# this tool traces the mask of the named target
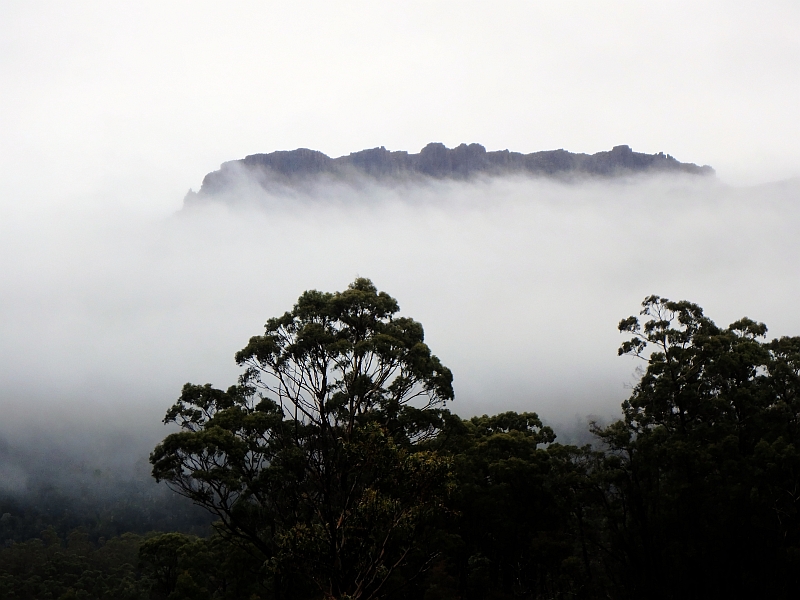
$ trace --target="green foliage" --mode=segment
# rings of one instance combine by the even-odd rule
[[[29,541],[11,544],[0,550],[0,598],[33,600],[77,598],[92,600],[163,600],[216,599],[231,600],[269,595],[269,590],[260,584],[258,574],[264,565],[241,548],[227,543],[219,537],[202,538],[176,533],[138,535],[130,533],[96,543],[90,542],[86,531],[74,530],[61,539],[52,528]]]
[[[254,338],[236,357],[245,370],[238,384],[225,391],[188,383],[164,420],[180,425],[151,455],[154,475],[218,516],[217,533],[207,538],[170,533],[97,538],[87,530],[44,530],[37,538],[0,548],[0,598],[151,598],[155,600],[393,598],[398,600],[625,599],[794,598],[800,586],[800,337],[766,340],[766,326],[746,318],[720,328],[696,304],[646,297],[640,315],[622,320],[618,328],[628,336],[619,353],[640,358],[646,365],[617,422],[595,430],[599,448],[561,445],[535,413],[508,413],[462,419],[443,408],[452,395],[451,375],[424,345],[421,325],[395,317],[397,302],[359,279],[345,293],[304,293],[292,312],[267,323],[265,335]],[[0,519],[0,532],[13,532],[17,518],[9,513]]]
[[[85,531],[75,529],[62,541],[52,528],[43,532],[40,537],[0,548],[0,598],[27,600],[83,598],[101,600],[144,600],[149,597],[150,581],[136,571],[137,553],[143,537],[129,533],[100,544],[91,544]]]
[[[26,541],[39,536],[40,532],[51,526],[62,539],[75,529],[85,530],[94,544],[100,539],[110,539],[125,533],[145,534],[150,531],[175,530],[202,535],[210,533],[211,519],[206,512],[149,479],[138,477],[91,477],[87,482],[69,457],[56,457],[50,462],[55,463],[54,469],[63,468],[64,473],[54,481],[41,463],[28,464],[29,481],[24,489],[0,490],[0,545]]]
[[[439,441],[443,450],[451,452],[456,466],[457,486],[453,505],[457,516],[447,526],[451,542],[444,552],[446,557],[428,577],[428,584],[441,596],[453,598],[535,598],[586,597],[590,584],[587,566],[582,559],[576,516],[580,509],[579,494],[575,492],[576,483],[586,478],[581,460],[584,450],[552,443],[556,438],[551,428],[543,426],[536,413],[507,412],[493,416],[474,417],[468,420],[450,419]],[[441,581],[459,582],[445,595],[446,584]]]
[[[331,294],[314,291],[303,293],[292,311],[267,322],[264,335],[253,337],[235,358],[245,369],[238,385],[224,391],[205,385],[185,385],[179,401],[168,411],[165,421],[177,423],[182,431],[169,435],[152,453],[153,475],[219,517],[219,534],[255,551],[265,565],[265,585],[291,597],[322,595],[327,597],[372,598],[398,585],[426,566],[429,558],[421,551],[426,522],[442,510],[451,484],[450,460],[419,444],[435,436],[442,424],[442,405],[453,397],[451,374],[425,345],[422,326],[411,319],[393,316],[399,309],[396,301],[364,279],[358,279],[344,292]]]
[[[139,564],[152,583],[151,597],[155,599],[182,600],[206,600],[212,598],[235,599],[268,593],[268,589],[261,584],[259,575],[264,564],[239,545],[233,545],[218,536],[204,539],[175,533],[166,533],[149,538],[141,546],[139,553]]]
[[[623,420],[597,432],[609,450],[597,471],[604,483],[605,546],[616,558],[608,565],[632,597],[718,597],[745,593],[773,597],[788,597],[797,585],[796,568],[800,537],[796,487],[800,470],[798,412],[798,337],[765,342],[766,326],[745,318],[723,329],[715,325],[697,305],[650,296],[643,304],[644,325],[634,316],[620,322],[620,330],[634,335],[619,351],[646,359],[647,368],[623,409]],[[645,358],[644,352],[653,346],[653,352]]]

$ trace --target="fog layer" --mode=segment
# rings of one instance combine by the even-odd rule
[[[521,177],[380,187],[373,184],[325,186],[287,195],[252,194],[233,205],[213,202],[161,218],[145,218],[98,208],[33,216],[11,210],[0,224],[0,386],[2,479],[5,487],[24,486],[27,476],[20,462],[33,451],[16,451],[26,440],[38,448],[38,460],[54,452],[75,452],[92,464],[133,466],[166,432],[159,421],[186,381],[229,386],[239,374],[232,357],[269,317],[284,313],[305,289],[342,290],[357,276],[365,276],[399,300],[402,314],[422,321],[430,347],[455,374],[456,399],[450,408],[462,416],[511,410],[533,410],[564,431],[587,414],[613,416],[635,380],[636,361],[615,356],[621,337],[615,329],[620,318],[636,313],[643,297],[650,294],[695,301],[723,325],[745,315],[768,323],[771,335],[800,334],[798,259],[800,255],[800,183],[796,181],[755,188],[730,188],[711,178],[641,178],[563,183]]]

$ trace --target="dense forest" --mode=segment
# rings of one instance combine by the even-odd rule
[[[732,598],[743,597],[795,598],[800,590],[800,396],[800,336],[768,340],[766,325],[747,319],[720,328],[694,303],[647,297],[639,313],[618,323],[625,338],[618,353],[642,358],[642,374],[615,423],[593,426],[594,443],[582,447],[561,444],[533,411],[461,418],[447,408],[453,397],[452,374],[427,347],[420,323],[398,315],[398,302],[365,279],[358,279],[341,293],[305,292],[291,311],[275,318],[235,356],[243,371],[238,384],[226,390],[187,383],[164,420],[177,426],[151,453],[152,476],[172,491],[130,498],[131,505],[147,505],[147,519],[130,507],[130,518],[84,520],[68,498],[50,497],[33,507],[0,498],[0,598],[35,599],[378,599]]]

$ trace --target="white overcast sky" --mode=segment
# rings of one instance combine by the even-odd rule
[[[524,152],[558,148],[591,153],[624,143],[646,153],[665,151],[681,160],[714,166],[724,182],[757,183],[800,175],[800,5],[798,1],[500,1],[307,1],[277,2],[4,0],[0,5],[0,204],[34,206],[43,201],[73,204],[80,199],[125,203],[155,211],[177,208],[184,193],[223,161],[259,152],[307,147],[335,156],[374,146],[416,151],[429,141],[483,143],[489,150],[506,148]]]

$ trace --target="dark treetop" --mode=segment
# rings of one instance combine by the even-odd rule
[[[388,182],[429,178],[440,179],[467,179],[479,176],[491,176],[511,174],[554,177],[581,175],[608,177],[647,172],[662,172],[713,175],[712,167],[680,162],[665,153],[649,154],[635,152],[627,145],[616,146],[611,150],[593,154],[573,153],[561,149],[524,154],[506,150],[489,152],[480,144],[462,144],[452,150],[440,143],[430,143],[417,154],[387,150],[383,147],[364,150],[333,159],[321,152],[304,148],[293,150],[251,155],[239,160],[223,163],[220,169],[206,175],[199,193],[190,192],[185,199],[189,202],[233,191],[244,177],[266,189],[278,187],[300,187],[303,183],[324,177],[345,182],[359,177]]]

